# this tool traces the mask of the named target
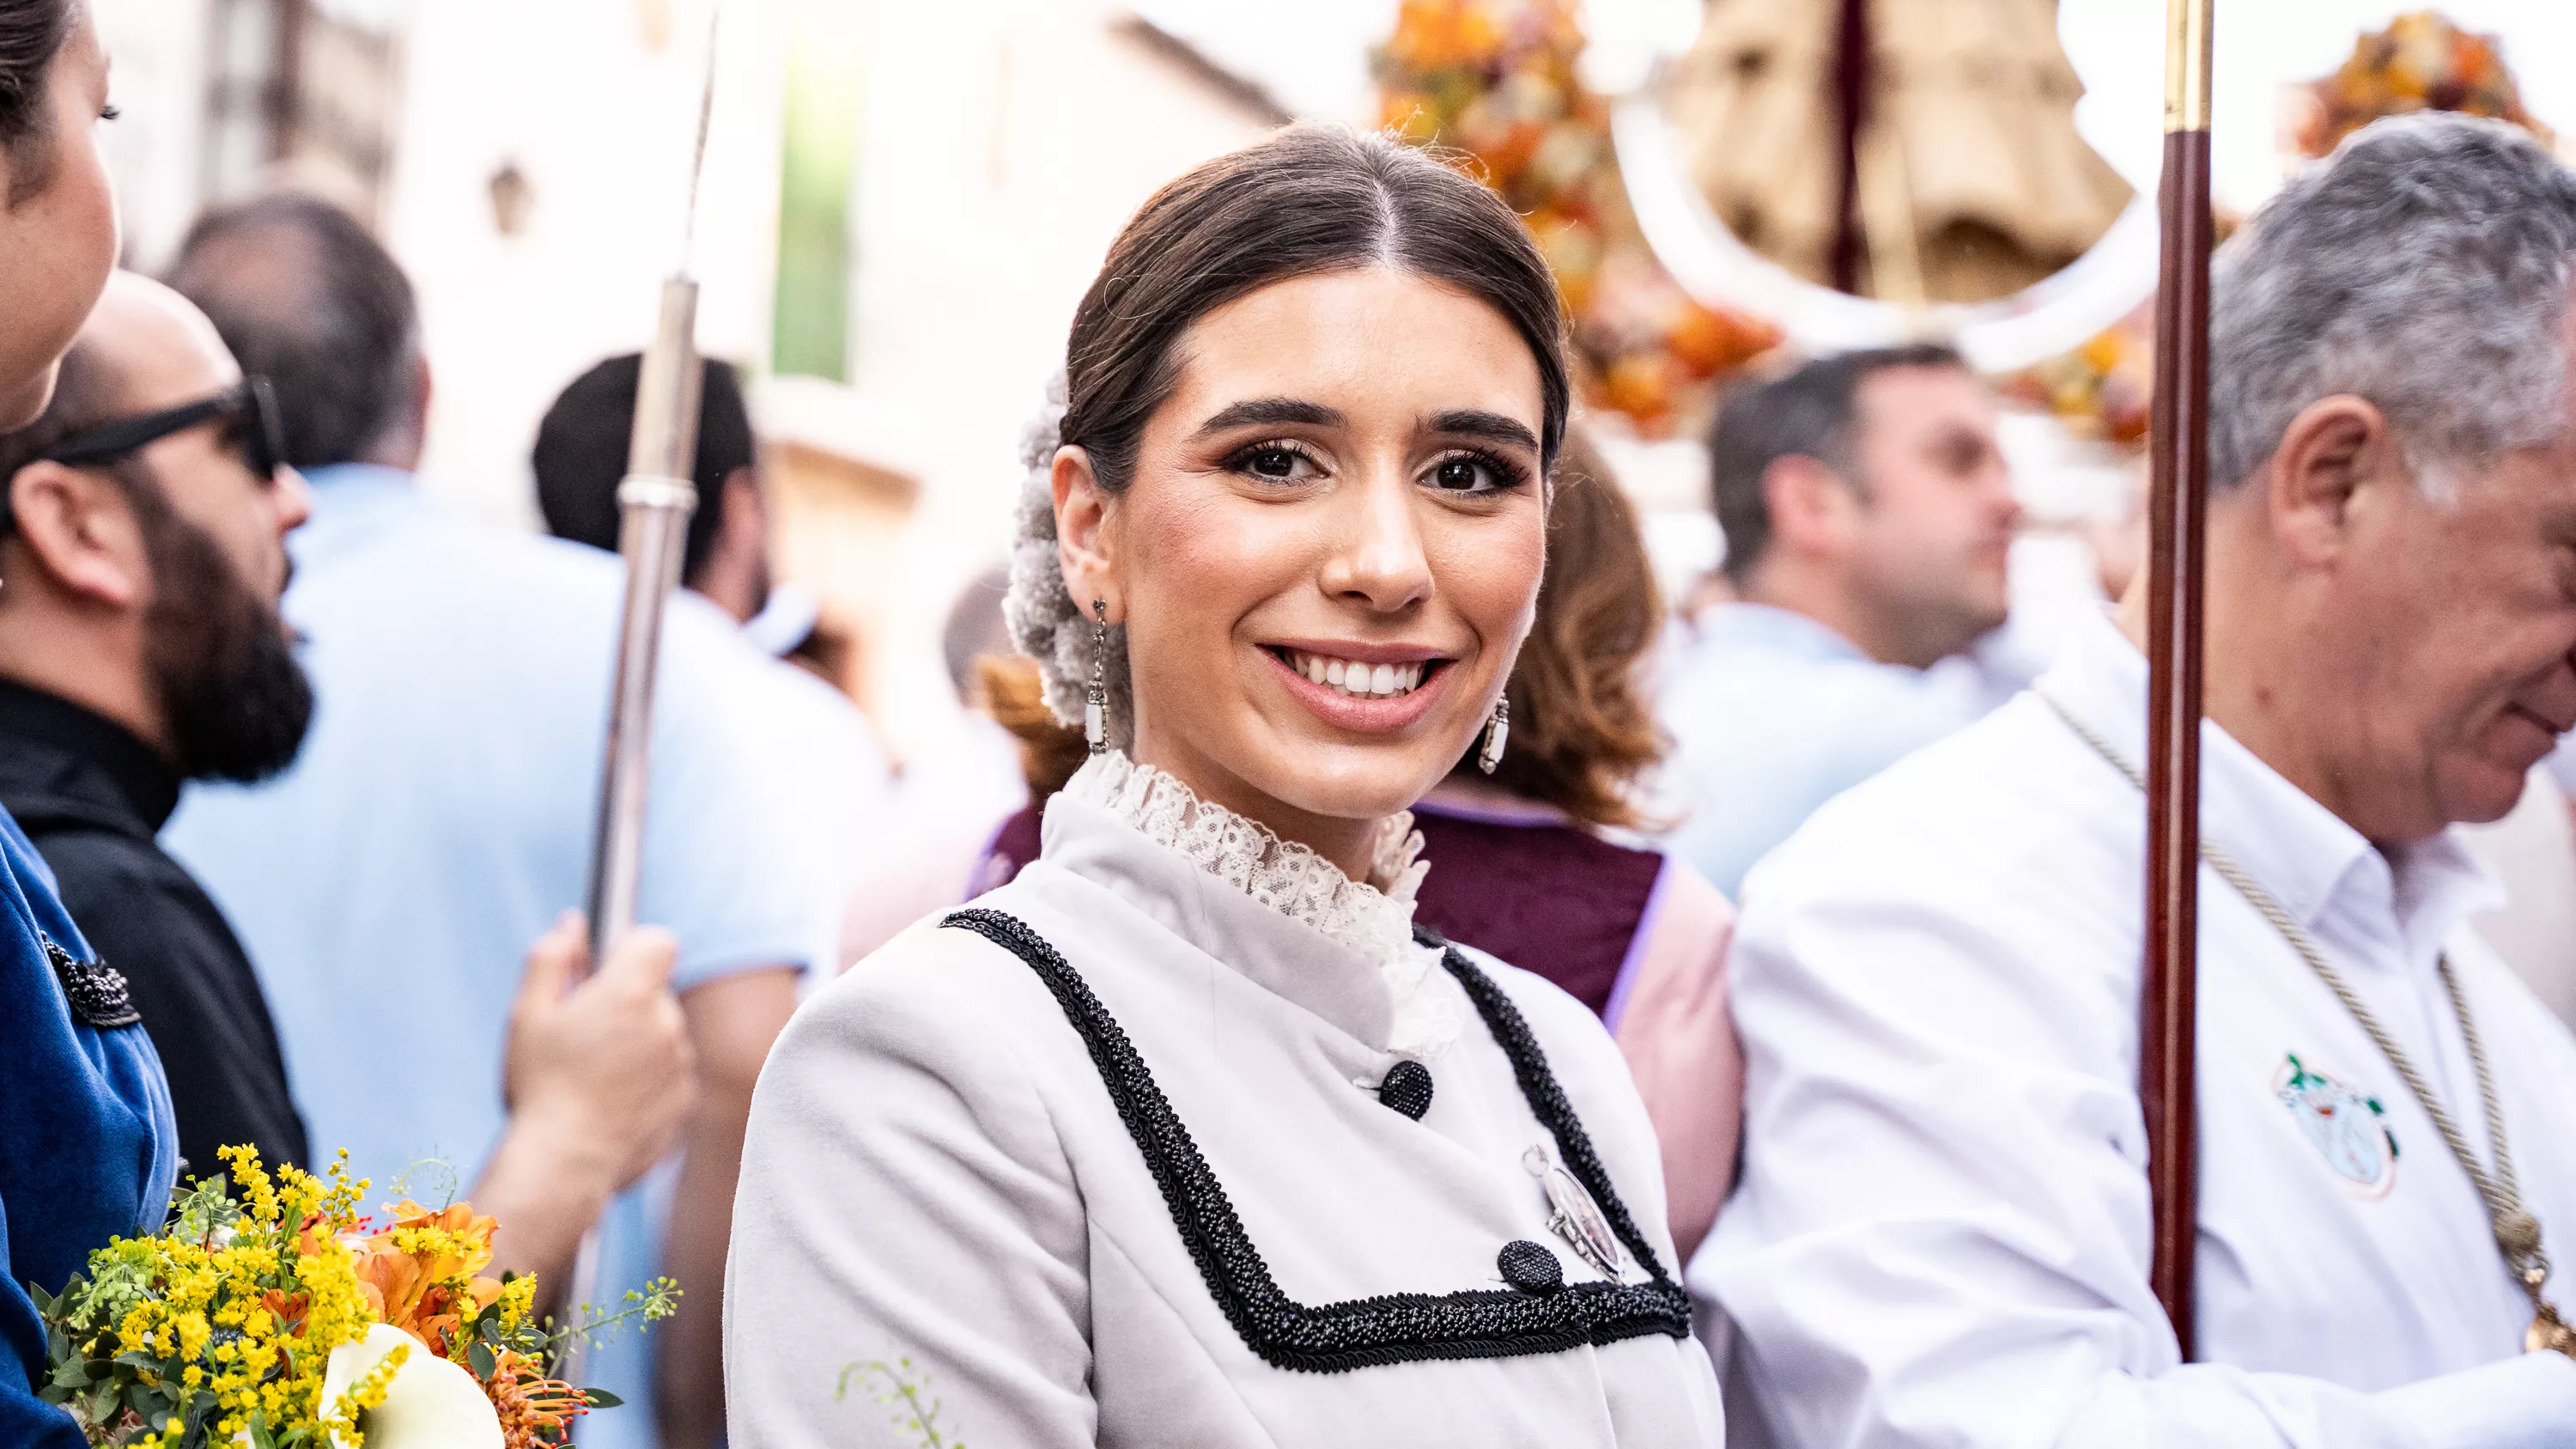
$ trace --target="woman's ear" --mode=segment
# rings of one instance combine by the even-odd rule
[[[1050,479],[1063,584],[1087,618],[1092,600],[1106,600],[1109,622],[1123,620],[1123,599],[1116,577],[1116,541],[1111,497],[1100,485],[1086,450],[1068,445],[1056,453]]]

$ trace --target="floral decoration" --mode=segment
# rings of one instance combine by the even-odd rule
[[[1413,143],[1455,148],[1474,156],[1486,181],[1523,215],[1557,279],[1570,321],[1580,385],[1588,403],[1625,415],[1646,435],[1697,428],[1707,417],[1716,380],[1777,345],[1782,335],[1765,321],[1704,306],[1686,294],[1654,257],[1634,218],[1612,148],[1607,101],[1581,86],[1574,67],[1585,43],[1575,0],[1403,0],[1394,33],[1373,56],[1384,124]]]
[[[2509,121],[2553,145],[2553,135],[2524,108],[2517,85],[2504,66],[2496,37],[2470,34],[2436,11],[2401,14],[2384,30],[2362,32],[2351,56],[2333,75],[2291,91],[2284,130],[2297,154],[2311,161],[2325,158],[2350,134],[2383,117],[2431,110],[2452,111]],[[2145,442],[2152,393],[2153,329],[2151,301],[2074,350],[2000,379],[2006,394],[2051,412],[2079,435],[2135,447]],[[2222,241],[2235,230],[2239,219],[2221,214],[2215,233]]]
[[[351,1449],[496,1444],[518,1449],[566,1443],[575,1417],[618,1402],[603,1390],[575,1388],[549,1376],[559,1351],[632,1319],[650,1322],[670,1314],[679,1292],[666,1278],[628,1296],[624,1310],[560,1329],[537,1315],[534,1276],[486,1276],[496,1222],[460,1202],[433,1211],[407,1199],[390,1207],[381,1226],[357,1211],[368,1182],[347,1177],[344,1152],[322,1179],[286,1164],[272,1177],[251,1147],[220,1149],[232,1173],[195,1183],[178,1198],[160,1235],[110,1241],[58,1294],[34,1293],[46,1329],[49,1371],[38,1393],[71,1414],[92,1445],[158,1449]]]
[[[2425,10],[2400,15],[2384,30],[2361,33],[2350,58],[2333,74],[2305,87],[2289,128],[2299,154],[2312,159],[2328,156],[2344,138],[2383,117],[2426,111],[2450,111],[2508,121],[2553,144],[2551,133],[2524,108],[2517,84],[2504,65],[2496,36],[2467,33],[2438,11]]]

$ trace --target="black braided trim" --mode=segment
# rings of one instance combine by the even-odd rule
[[[947,915],[942,925],[968,929],[1014,953],[1040,977],[1081,1037],[1123,1122],[1138,1147],[1213,1298],[1249,1348],[1276,1368],[1334,1373],[1413,1361],[1527,1356],[1657,1334],[1681,1339],[1691,1331],[1687,1298],[1642,1241],[1518,1013],[1494,985],[1453,950],[1444,955],[1510,1059],[1534,1112],[1556,1137],[1569,1170],[1590,1190],[1652,1281],[1646,1284],[1582,1283],[1542,1297],[1511,1290],[1474,1290],[1441,1295],[1402,1293],[1310,1306],[1291,1300],[1277,1285],[1215,1176],[1121,1027],[1068,961],[1026,924],[1003,912],[972,908]]]
[[[1628,1252],[1659,1284],[1670,1283],[1669,1275],[1636,1225],[1606,1173],[1583,1126],[1548,1067],[1543,1050],[1507,993],[1434,931],[1426,927],[1415,931],[1419,942],[1442,949],[1444,963],[1465,990],[1512,1065],[1520,1087],[1533,1112],[1557,1141],[1560,1160],[1592,1196]]]

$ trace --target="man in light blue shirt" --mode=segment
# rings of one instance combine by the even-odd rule
[[[318,1151],[345,1146],[382,1197],[410,1163],[439,1158],[471,1182],[504,1122],[503,1045],[523,945],[584,900],[623,574],[617,558],[550,539],[492,534],[440,514],[412,485],[429,394],[412,295],[396,264],[353,221],[303,198],[273,197],[209,217],[191,235],[172,280],[208,313],[245,365],[275,380],[292,461],[309,472],[313,520],[289,540],[297,576],[283,603],[316,693],[315,721],[296,767],[265,787],[193,791],[164,836],[238,926],[276,1011],[285,1058]],[[759,658],[714,607],[685,594],[671,602],[658,686],[641,917],[673,930],[682,951],[672,982],[688,1018],[701,1094],[679,1153],[606,1210],[598,1302],[668,1272],[684,1289],[680,1315],[645,1339],[625,1332],[593,1354],[583,1378],[624,1397],[628,1406],[584,1422],[585,1444],[706,1444],[721,1421],[720,1303],[732,1194],[751,1083],[839,901],[773,823],[783,791],[744,716],[743,672]],[[414,1174],[412,1193],[433,1202],[441,1186]]]
[[[2006,621],[2007,558],[2020,513],[1997,442],[1993,401],[1954,351],[1926,344],[1825,357],[1730,396],[1712,433],[1712,498],[1727,541],[1725,570],[1736,597],[1705,612],[1666,681],[1658,710],[1676,745],[1669,769],[1690,811],[1668,844],[1732,896],[1750,866],[1828,799],[1980,715],[1992,698],[1969,670],[1937,669]]]
[[[712,604],[737,626],[761,657],[741,674],[744,702],[766,733],[768,748],[795,769],[774,772],[793,789],[781,817],[798,828],[803,857],[847,897],[862,874],[866,852],[885,834],[893,776],[868,720],[841,689],[759,644],[750,628],[772,601],[769,512],[759,461],[760,450],[736,368],[713,359],[703,365],[693,478],[698,496],[683,546],[681,584],[688,598]],[[540,510],[552,535],[614,554],[622,525],[616,494],[625,473],[642,358],[628,352],[594,365],[560,393],[540,424],[531,457]],[[834,916],[817,958],[843,966],[841,916]]]

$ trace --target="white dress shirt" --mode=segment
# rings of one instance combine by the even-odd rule
[[[1046,809],[1041,859],[976,905],[1021,920],[1071,964],[1194,1144],[1271,1282],[1297,1304],[1371,1310],[1417,1346],[1462,1312],[1520,1314],[1655,1299],[1664,1307],[1618,1330],[1542,1343],[1523,1334],[1505,1354],[1444,1338],[1455,1358],[1405,1349],[1330,1371],[1280,1365],[1231,1320],[1211,1281],[1244,1282],[1187,1173],[1160,1179],[1119,1107],[1147,1095],[1035,968],[987,937],[925,920],[818,992],[779,1039],[752,1106],[726,1286],[729,1441],[739,1449],[921,1444],[905,1389],[938,1408],[942,1441],[1034,1449],[1103,1445],[1260,1449],[1368,1445],[1714,1448],[1723,1440],[1717,1384],[1674,1285],[1655,1137],[1614,1044],[1588,1009],[1537,977],[1477,957],[1536,1041],[1666,1286],[1631,1262],[1614,1288],[1548,1228],[1549,1200],[1523,1155],[1551,1140],[1501,1043],[1433,953],[1412,942],[1409,898],[1354,885],[1318,858],[1206,804],[1103,782],[1126,766],[1115,753],[1093,761]],[[1567,1285],[1552,1293],[1507,1287],[1503,1250],[1514,1241],[1552,1253]],[[1376,1088],[1406,1060],[1426,1064],[1433,1092],[1417,1119],[1379,1099]]]
[[[2531,1307],[2500,1256],[2476,1190],[2410,1092],[2337,998],[2244,898],[2206,869],[2200,872],[2198,1362],[2186,1366],[2149,1284],[2150,1204],[2137,1088],[2144,805],[2137,789],[2080,741],[2042,698],[2027,695],[1830,804],[1749,878],[1730,973],[1748,1063],[1746,1175],[1690,1278],[1729,1318],[1729,1381],[1752,1431],[1797,1446],[2211,1446],[2316,1449],[2500,1449],[2576,1443],[2576,1360],[2521,1352]],[[2204,834],[2283,901],[2418,1065],[2482,1159],[2491,1153],[2471,1061],[2435,964],[2447,951],[2489,1056],[2523,1193],[2561,1263],[2576,1264],[2576,1042],[2461,924],[2494,890],[2452,834],[2383,853],[2214,726],[2203,728]],[[2135,760],[2143,758],[2144,659],[2099,618],[2040,685]]]

